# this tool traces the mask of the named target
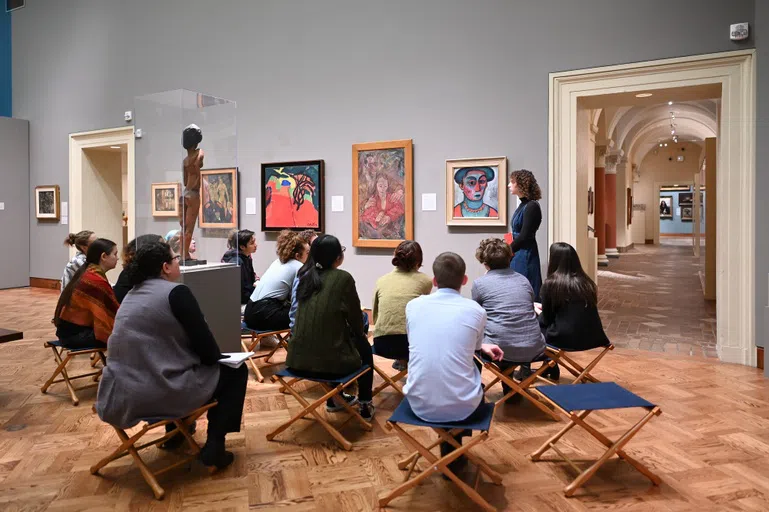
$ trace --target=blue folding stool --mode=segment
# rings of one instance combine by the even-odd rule
[[[661,479],[638,461],[628,455],[622,449],[652,417],[661,414],[660,408],[613,382],[578,384],[543,387],[538,391],[551,403],[569,417],[570,423],[543,444],[540,448],[530,455],[531,461],[540,461],[542,455],[552,448],[557,453],[574,469],[581,474],[564,489],[566,496],[572,496],[579,487],[583,486],[610,457],[615,454],[626,461],[651,480],[654,485],[660,485]],[[554,445],[572,428],[577,425],[581,426],[607,448],[603,455],[587,469],[581,472],[577,465]],[[591,412],[621,408],[642,408],[647,411],[643,418],[618,439],[613,442],[594,427],[586,423],[585,419]]]
[[[562,366],[575,377],[573,384],[588,382],[598,383],[600,381],[594,377],[590,373],[608,352],[614,349],[614,344],[610,344],[603,347],[596,347],[603,349],[589,364],[583,367],[569,356],[570,353],[579,352],[587,352],[580,350],[568,350],[549,345],[546,348],[546,355]]]
[[[241,336],[241,346],[244,352],[253,352],[262,339],[271,336],[275,336],[279,343],[269,352],[261,354],[256,354],[248,359],[248,363],[259,383],[264,382],[264,378],[259,368],[256,364],[256,360],[263,359],[265,363],[269,363],[270,358],[274,355],[277,350],[281,348],[288,349],[288,338],[291,330],[287,329],[272,331],[260,331],[249,328],[244,321],[241,321],[241,329],[242,333],[247,333],[246,336],[250,335],[250,339]]]
[[[103,370],[100,368],[88,373],[72,376],[68,374],[66,367],[73,358],[82,355],[98,355],[99,359],[90,366],[95,367],[96,362],[101,361],[103,365],[106,365],[105,352],[107,347],[86,347],[79,349],[69,349],[64,346],[62,342],[58,340],[50,341],[44,343],[44,347],[52,349],[55,359],[57,363],[57,367],[51,376],[41,388],[41,392],[45,394],[52,384],[64,382],[66,385],[70,394],[73,405],[77,406],[79,402],[76,391],[98,386],[98,380]],[[74,387],[71,381],[92,376],[94,383],[77,388]],[[61,379],[55,380],[59,374],[63,375]],[[66,355],[63,360],[61,355]]]
[[[272,376],[272,381],[281,383],[282,387],[292,395],[303,406],[302,410],[285,423],[265,436],[270,442],[278,435],[300,419],[312,415],[317,422],[346,450],[352,450],[352,443],[347,439],[317,411],[318,407],[325,403],[327,399],[335,397],[355,382],[363,375],[371,370],[368,365],[364,365],[359,369],[347,376],[332,379],[312,378],[296,374],[286,367]],[[310,381],[319,384],[325,392],[321,397],[310,403],[293,387],[301,381]],[[365,430],[369,431],[373,429],[372,425],[361,417],[358,411],[348,404],[343,398],[339,397],[336,402],[342,405],[351,416],[339,428],[343,426],[351,419],[357,420]]]
[[[385,507],[391,501],[415,486],[434,473],[438,472],[442,473],[458,486],[460,490],[484,510],[492,511],[496,510],[476,490],[480,481],[481,472],[485,473],[495,484],[501,485],[502,477],[481,460],[469,452],[472,447],[487,440],[494,411],[494,404],[482,403],[471,416],[462,421],[438,423],[424,421],[415,414],[405,396],[386,424],[387,428],[395,431],[404,444],[416,451],[398,464],[399,469],[408,471],[403,483],[378,500],[380,507]],[[478,467],[474,487],[469,486],[448,468],[448,464],[463,455]],[[403,424],[430,428],[438,434],[438,440],[428,446],[423,445],[398,424]],[[455,450],[445,457],[439,457],[430,452],[442,442],[446,442],[454,446]],[[473,436],[466,444],[461,444],[453,436],[465,430],[480,431],[480,435]],[[424,458],[430,464],[417,477],[410,479],[420,458]]]
[[[537,369],[532,372],[530,376],[520,381],[516,380],[513,376],[515,369],[525,363],[504,361],[509,367],[503,371],[497,364],[482,353],[475,355],[476,359],[481,362],[484,368],[492,373],[495,377],[489,384],[484,387],[484,391],[487,392],[497,383],[501,381],[512,389],[500,399],[493,403],[496,404],[503,403],[508,399],[517,394],[519,394],[555,421],[560,421],[560,417],[558,413],[539,400],[539,394],[538,389],[532,385],[536,382],[544,380],[543,373],[555,365],[555,362],[544,356],[544,354],[530,362],[542,362],[543,364]]]

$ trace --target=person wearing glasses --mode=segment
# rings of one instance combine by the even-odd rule
[[[345,249],[336,237],[324,234],[319,236],[311,245],[309,256],[298,273],[294,296],[297,304],[294,313],[294,322],[285,365],[298,375],[310,378],[338,378],[357,372],[364,364],[373,369],[373,353],[365,332],[360,301],[353,277],[346,271],[339,269],[344,260]],[[360,401],[360,414],[367,422],[374,416],[374,408],[371,403],[373,378],[373,371],[368,371],[358,381],[358,398],[342,393],[340,399],[352,405]],[[329,399],[326,405],[327,412],[344,411],[344,406]]]
[[[240,430],[248,374],[245,364],[236,369],[218,363],[223,357],[194,296],[188,287],[177,282],[181,274],[178,256],[166,242],[154,241],[140,246],[128,269],[133,287],[126,295],[119,309],[109,341],[108,364],[104,369],[97,396],[96,410],[101,420],[122,428],[130,428],[146,418],[165,419],[179,419],[214,399],[218,404],[208,411],[208,436],[200,455],[203,464],[221,469],[233,463],[234,455],[225,449],[225,434]],[[179,448],[185,439],[177,434],[162,445],[167,449]]]

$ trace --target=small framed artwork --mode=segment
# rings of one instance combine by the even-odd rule
[[[678,197],[679,206],[683,207],[688,206],[692,206],[693,204],[693,193],[689,192],[685,193],[680,193]]]
[[[324,193],[323,188],[324,160],[266,163],[261,165],[261,214],[262,231],[301,230],[309,229],[319,231],[323,231],[324,207]]]
[[[58,185],[52,185],[50,186],[36,186],[35,191],[36,219],[60,220],[60,190]]]
[[[681,209],[681,221],[687,222],[691,222],[693,219],[693,207],[691,206],[682,206]]]
[[[446,224],[456,226],[505,226],[507,213],[507,191],[506,187],[507,161],[506,157],[486,157],[488,158],[454,159],[446,160]]]
[[[404,240],[413,239],[413,148],[411,139],[357,144],[352,147],[353,172],[352,176],[353,198],[353,247],[365,247],[395,248]]]
[[[632,190],[628,187],[626,190],[627,207],[626,224],[628,226],[630,226],[632,222],[633,208],[633,201]]]
[[[660,215],[660,219],[673,219],[673,196],[660,196],[660,202],[659,207]]]
[[[660,187],[660,191],[664,192],[677,191],[689,191],[691,186],[687,185],[674,184],[672,185],[665,185]]]
[[[166,182],[162,183],[151,183],[152,213],[152,217],[178,217],[180,205],[180,183],[176,182]]]
[[[226,168],[222,169],[201,170],[201,198],[199,218],[199,227],[204,228],[214,228],[229,229],[238,227],[239,210],[238,199],[238,177],[236,168]]]
[[[588,215],[590,215],[594,214],[594,192],[592,188],[593,187],[589,187],[588,194]]]

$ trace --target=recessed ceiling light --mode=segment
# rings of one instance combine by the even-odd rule
[[[669,107],[671,105],[673,105],[673,103],[674,102],[670,101],[668,103]]]
[[[675,130],[671,130],[671,135],[675,135],[676,131]]]
[[[640,98],[645,98],[650,97],[654,94],[650,93],[638,93],[640,94],[636,94],[635,97]]]
[[[121,147],[119,146],[110,146],[111,149],[121,149]]]
[[[669,145],[666,143],[663,145],[666,147]]]

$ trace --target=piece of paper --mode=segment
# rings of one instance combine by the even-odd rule
[[[436,211],[437,207],[437,198],[435,193],[422,193],[422,211]]]
[[[5,205],[4,202],[0,202],[0,210],[4,210],[5,209]]]
[[[66,216],[61,216],[60,220],[60,224],[63,225],[67,225],[68,223],[68,217]]]
[[[676,209],[676,214],[679,218],[681,215],[681,209],[682,208],[678,207]]]
[[[67,217],[68,215],[68,203],[66,202],[61,202],[61,204],[60,213],[61,217]]]
[[[256,205],[256,198],[248,197],[246,199],[246,214],[249,215],[255,215],[257,214]]]
[[[237,368],[241,366],[245,361],[254,355],[254,352],[235,352],[231,353],[223,353],[222,356],[230,356],[219,360],[220,364],[222,364],[233,368]]]
[[[344,210],[344,196],[332,196],[332,212],[343,212]]]

